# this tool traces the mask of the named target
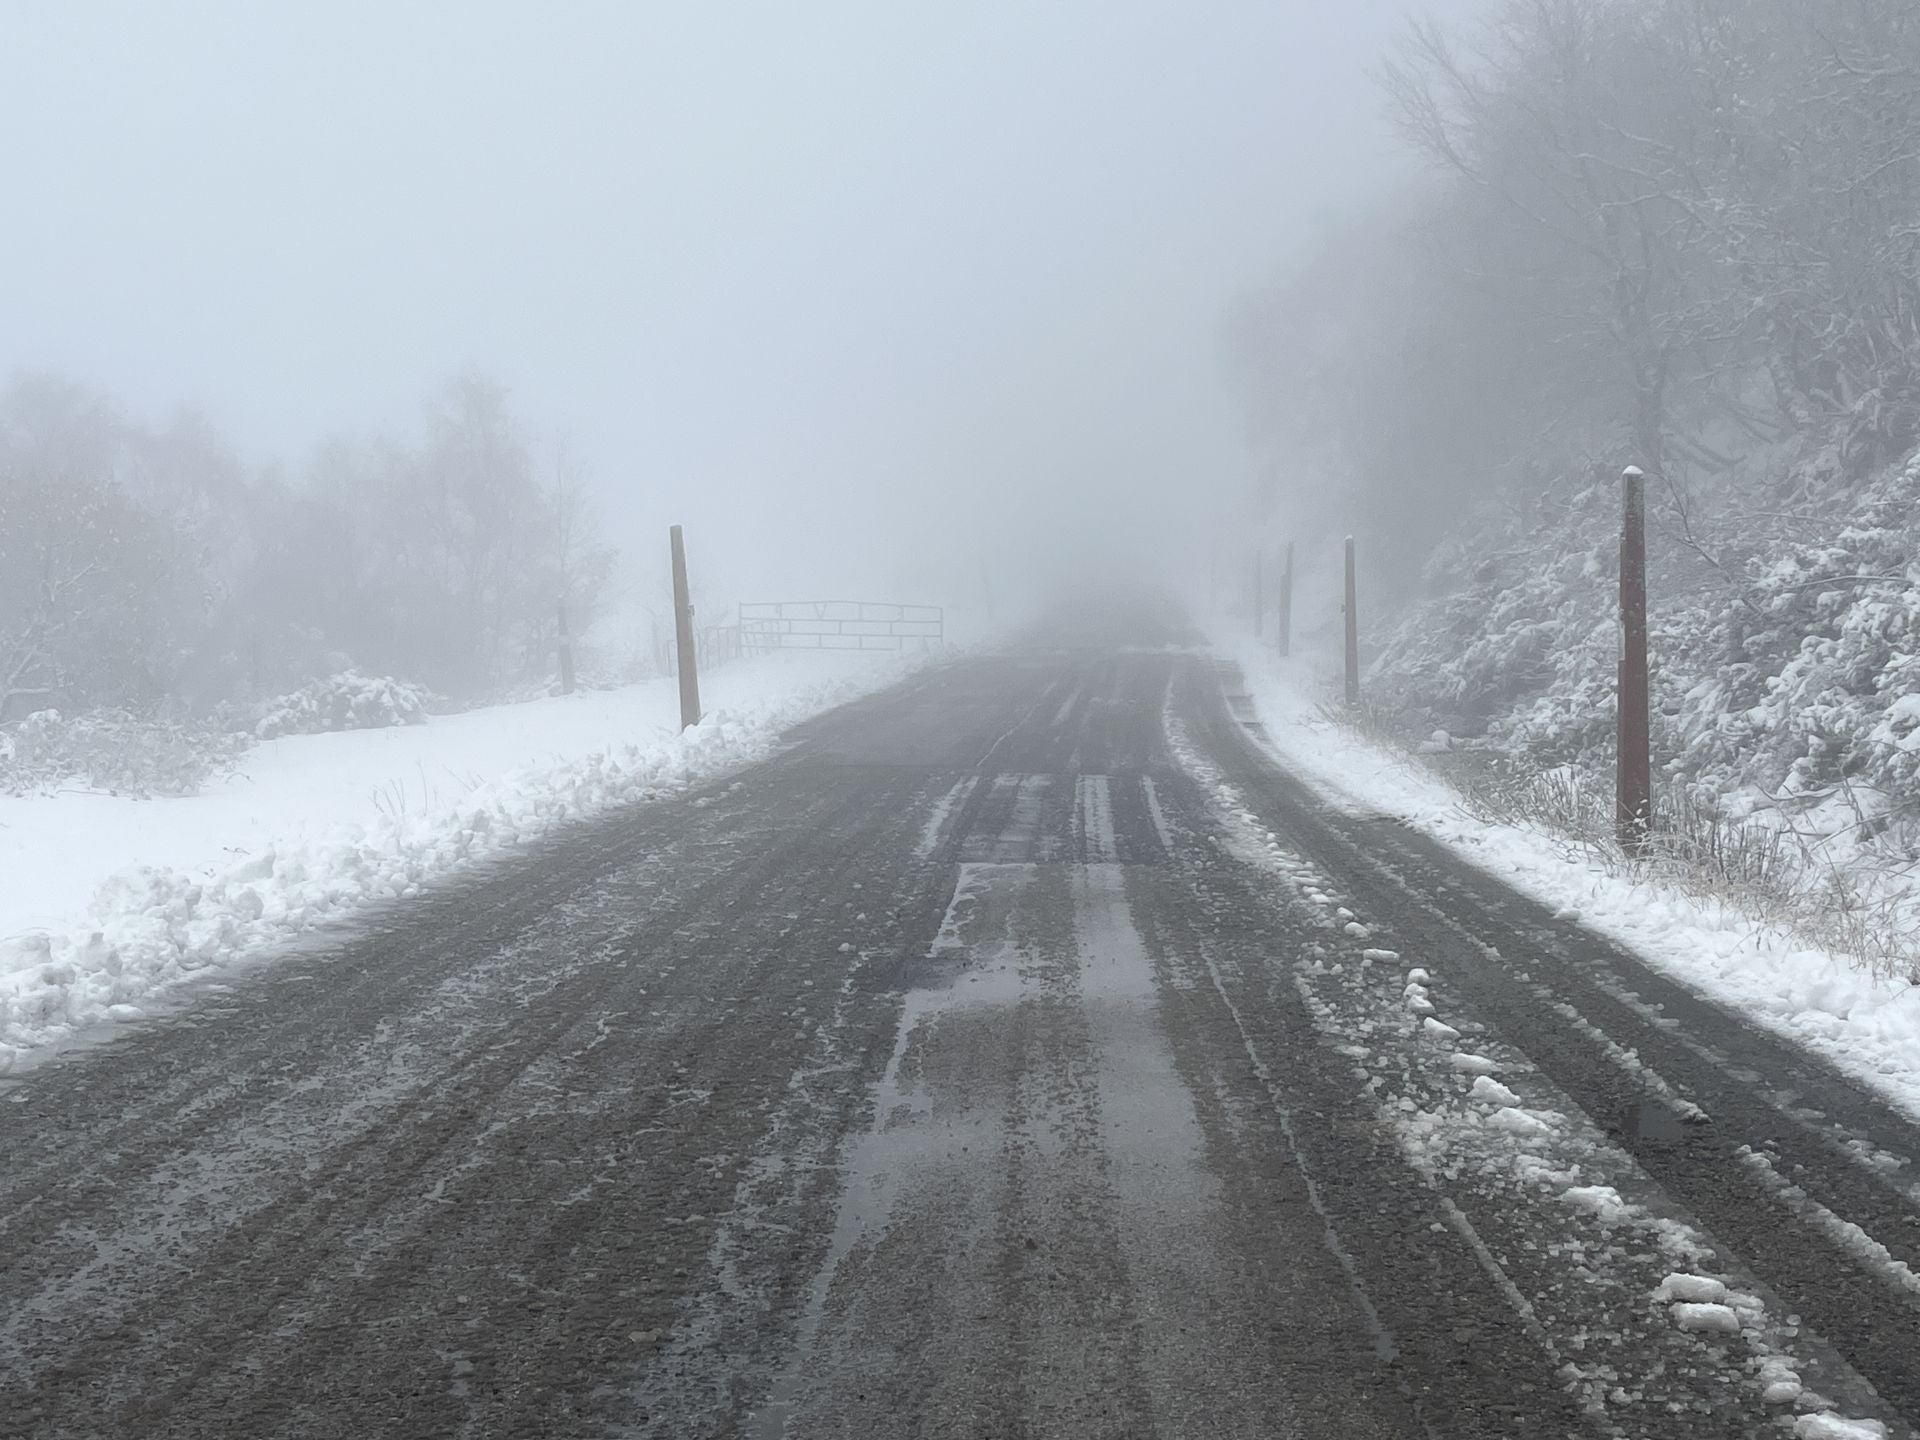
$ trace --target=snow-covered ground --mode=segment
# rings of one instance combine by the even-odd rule
[[[762,757],[792,723],[899,678],[924,657],[795,651],[740,662],[702,677],[708,720],[681,736],[676,682],[665,680],[435,718],[425,725],[283,738],[250,749],[233,775],[188,798],[139,800],[74,790],[49,796],[0,797],[0,1075],[97,1022],[134,1021],[171,986],[287,942],[371,902],[414,893],[418,886],[608,806],[673,791]]]
[[[1812,949],[1783,938],[1779,928],[1724,904],[1701,901],[1657,882],[1609,871],[1580,858],[1564,840],[1534,826],[1490,823],[1468,812],[1459,793],[1430,771],[1374,744],[1324,716],[1309,659],[1284,660],[1250,642],[1222,639],[1222,649],[1240,662],[1251,696],[1277,753],[1331,800],[1395,816],[1454,847],[1490,872],[1638,954],[1666,974],[1820,1054],[1920,1117],[1920,987],[1875,977],[1849,957]]]

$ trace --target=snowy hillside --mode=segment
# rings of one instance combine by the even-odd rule
[[[1710,562],[1691,550],[1671,510],[1655,514],[1654,642],[1657,740],[1672,775],[1743,811],[1775,803],[1801,804],[1845,786],[1870,819],[1911,808],[1920,774],[1920,630],[1919,455],[1857,490],[1779,497],[1796,513],[1774,527],[1717,525]],[[1618,498],[1609,486],[1587,485],[1573,495],[1558,525],[1456,537],[1428,568],[1439,597],[1417,605],[1397,622],[1373,670],[1396,703],[1458,733],[1484,736],[1501,751],[1542,761],[1611,762]]]
[[[1815,483],[1806,466],[1787,467],[1766,491],[1693,497],[1692,513],[1657,495],[1651,523],[1653,739],[1667,833],[1714,830],[1714,843],[1742,845],[1752,881],[1789,884],[1834,909],[1877,907],[1883,934],[1912,929],[1898,912],[1914,905],[1908,873],[1920,858],[1920,455],[1854,486]],[[1551,776],[1564,801],[1603,829],[1612,769],[1617,620],[1618,488],[1588,480],[1549,494],[1548,519],[1524,528],[1512,516],[1454,536],[1427,567],[1428,596],[1395,616],[1368,671],[1375,718],[1415,743],[1444,730],[1455,753],[1436,761],[1458,774],[1513,787]],[[1875,956],[1911,970],[1912,954]]]

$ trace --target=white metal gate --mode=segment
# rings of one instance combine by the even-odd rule
[[[777,602],[743,603],[739,606],[740,644],[749,653],[781,649],[893,650],[934,647],[944,643],[944,608],[938,606],[852,601]]]

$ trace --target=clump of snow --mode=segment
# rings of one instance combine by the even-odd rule
[[[1681,1329],[1690,1331],[1738,1335],[1741,1329],[1740,1319],[1736,1311],[1725,1303],[1681,1302],[1671,1305],[1671,1311],[1675,1324]]]
[[[1888,1433],[1887,1427],[1879,1421],[1868,1419],[1846,1419],[1830,1413],[1817,1413],[1802,1416],[1797,1419],[1792,1433],[1796,1440],[1884,1440]]]
[[[1422,1028],[1427,1035],[1443,1043],[1457,1041],[1460,1037],[1460,1031],[1432,1016],[1426,1016],[1422,1022]]]
[[[1603,1185],[1571,1186],[1561,1192],[1559,1197],[1563,1202],[1588,1213],[1605,1222],[1617,1222],[1630,1217],[1631,1209],[1614,1187]],[[1507,1111],[1502,1114],[1514,1114],[1522,1112]]]
[[[1552,1126],[1543,1118],[1529,1111],[1517,1108],[1504,1108],[1495,1112],[1486,1122],[1489,1128],[1506,1131],[1520,1137],[1544,1136],[1552,1133]]]
[[[1488,1057],[1472,1053],[1456,1052],[1449,1057],[1449,1063],[1455,1070],[1463,1073],[1484,1076],[1494,1074],[1499,1068],[1498,1064]]]
[[[1805,1391],[1799,1372],[1791,1361],[1781,1355],[1767,1355],[1761,1359],[1758,1369],[1758,1378],[1762,1386],[1762,1400],[1769,1405],[1789,1405],[1797,1402]]]
[[[1520,1102],[1519,1096],[1509,1088],[1487,1075],[1483,1074],[1476,1078],[1469,1091],[1470,1098],[1505,1107],[1517,1106]]]
[[[1675,1271],[1667,1276],[1655,1293],[1655,1300],[1716,1304],[1725,1304],[1728,1298],[1728,1287],[1717,1278]]]

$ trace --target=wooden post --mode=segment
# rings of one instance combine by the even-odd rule
[[[1291,621],[1294,580],[1294,543],[1289,541],[1286,547],[1278,607],[1277,624],[1278,632],[1277,639],[1278,651],[1281,656],[1291,656]]]
[[[564,597],[557,601],[558,643],[560,674],[562,693],[569,695],[575,692],[576,684],[575,664],[566,605]]]
[[[1623,474],[1623,523],[1620,556],[1620,616],[1622,645],[1618,678],[1616,802],[1616,827],[1621,846],[1631,854],[1644,852],[1650,835],[1652,815],[1650,737],[1644,474],[1638,467],[1628,467]]]
[[[1263,636],[1265,596],[1263,551],[1257,548],[1254,555],[1253,596],[1253,626],[1256,639]]]
[[[696,647],[682,527],[675,525],[670,530],[677,658],[681,707],[681,727],[683,731],[700,722],[701,712],[698,683]]]
[[[1345,539],[1345,594],[1343,610],[1345,625],[1345,699],[1349,706],[1357,705],[1359,698],[1359,668],[1357,626],[1357,597],[1355,543],[1352,535]]]

